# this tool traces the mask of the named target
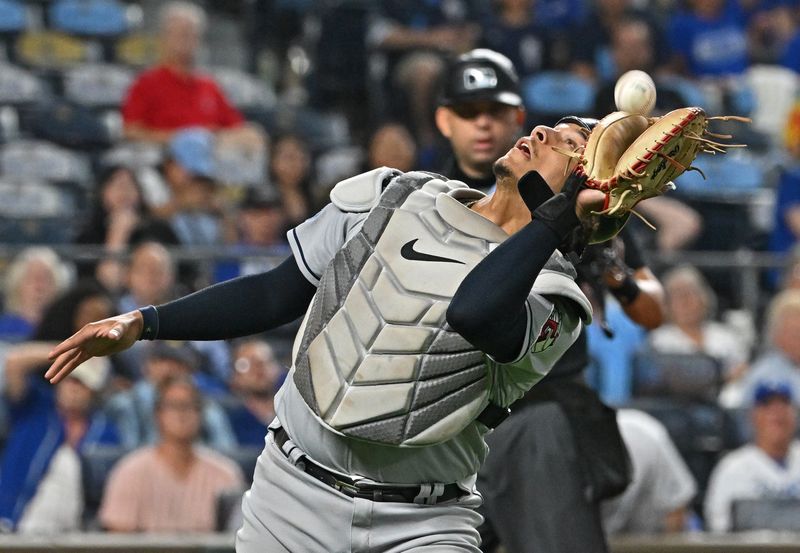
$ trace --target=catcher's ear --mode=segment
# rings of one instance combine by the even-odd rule
[[[518,189],[521,197],[528,208],[532,213],[543,203],[555,195],[545,180],[536,170],[527,173],[521,177],[518,183]]]
[[[440,132],[444,137],[449,139],[452,135],[452,131],[450,123],[450,115],[447,108],[442,106],[436,107],[435,116],[435,123]]]

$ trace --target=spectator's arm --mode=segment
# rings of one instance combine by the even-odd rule
[[[641,326],[649,330],[656,328],[663,323],[665,312],[665,299],[662,285],[649,268],[643,267],[634,271],[632,278],[639,290],[631,302],[621,301],[623,310],[629,318]],[[616,293],[613,288],[609,287],[611,294]]]
[[[675,199],[661,196],[640,203],[637,208],[644,216],[653,222],[657,229],[657,241],[659,250],[669,252],[679,250],[692,243],[702,231],[702,220],[700,216],[694,209]],[[800,231],[800,217],[798,223],[798,231]]]
[[[139,141],[145,141],[163,144],[167,143],[172,137],[175,131],[169,130],[160,130],[147,128],[143,124],[135,122],[128,122],[124,122],[123,135],[126,140]]]
[[[49,362],[48,355],[54,344],[43,342],[29,342],[10,348],[7,353],[5,365],[6,395],[9,401],[18,402],[24,397],[28,389],[28,375],[33,369],[44,366]]]

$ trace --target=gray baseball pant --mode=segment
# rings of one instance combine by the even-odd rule
[[[479,553],[480,537],[476,529],[483,519],[475,510],[481,503],[480,495],[471,494],[454,501],[439,505],[423,505],[408,503],[374,502],[366,499],[350,498],[295,467],[277,446],[270,431],[255,470],[253,485],[243,498],[243,525],[236,535],[236,553],[251,553]]]

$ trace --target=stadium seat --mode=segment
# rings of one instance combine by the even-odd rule
[[[30,140],[21,140],[4,145],[0,151],[0,173],[5,177],[40,180],[58,183],[73,183],[87,185],[91,177],[90,166],[86,156],[68,150],[46,141]]]
[[[57,0],[49,7],[49,20],[53,29],[71,34],[88,37],[104,37],[120,35],[128,31],[128,24],[125,5],[115,0]]]
[[[87,60],[89,56],[89,50],[85,42],[79,39],[60,32],[48,31],[28,31],[20,36],[17,41],[15,54],[18,61],[30,67],[41,70],[58,69],[65,69]]]
[[[685,354],[661,353],[649,350],[638,352],[634,357],[633,370],[633,394],[637,397],[651,397],[674,398],[714,402],[718,396],[722,383],[722,367],[718,360],[705,354]]]
[[[224,68],[220,67],[207,70],[220,86],[231,103],[244,112],[255,110],[274,108],[276,101],[275,93],[261,80],[245,72],[231,68]]]
[[[9,64],[0,62],[0,105],[20,106],[24,105],[28,106],[45,100],[50,95],[50,91],[46,84],[33,73],[22,68]]]
[[[800,499],[786,498],[765,498],[761,499],[741,499],[733,501],[731,527],[733,531],[765,530],[786,531],[800,532]]]
[[[267,181],[266,169],[267,161],[267,154],[266,149],[244,148],[239,145],[228,145],[218,142],[215,151],[216,170],[219,180],[224,184],[234,186],[261,186]]]
[[[124,142],[117,145],[105,152],[101,158],[101,164],[105,166],[120,165],[136,169],[140,169],[146,167],[156,167],[163,161],[163,149],[156,144],[140,141],[134,142]]]
[[[17,33],[23,31],[28,25],[28,17],[25,7],[22,2],[14,0],[0,0],[0,33]]]
[[[0,242],[19,244],[58,244],[70,242],[76,219],[73,199],[58,186],[53,184],[23,179],[12,179],[4,178],[0,184]]]
[[[84,106],[102,109],[119,107],[122,103],[127,92],[135,77],[134,72],[121,65],[93,63],[94,64],[84,64],[67,70],[64,75],[64,94],[67,99]]]
[[[524,80],[521,85],[523,98],[526,108],[536,116],[561,116],[568,113],[579,115],[589,114],[593,108],[595,93],[595,88],[592,83],[572,73],[565,71],[545,71],[532,76]]]
[[[669,90],[680,96],[684,101],[684,105],[689,106],[696,106],[704,109],[708,109],[708,101],[702,89],[692,80],[675,76],[660,78],[658,82],[659,93],[663,90]]]
[[[294,107],[286,105],[277,105],[273,108],[253,115],[252,120],[262,125],[269,135],[273,136],[288,133],[296,134],[302,137],[316,153],[335,147],[350,145],[350,129],[347,119],[340,112],[327,112],[305,107]]]
[[[117,40],[114,47],[114,58],[116,62],[137,68],[141,68],[148,67],[156,63],[158,59],[159,51],[158,38],[152,35],[144,33],[132,33]]]
[[[85,508],[84,513],[84,520],[89,529],[98,529],[93,527],[98,524],[94,520],[101,503],[106,482],[110,473],[114,466],[129,450],[120,446],[96,445],[88,448],[84,448],[80,455],[82,475]]]
[[[692,164],[701,170],[705,176],[695,171],[688,171],[676,179],[677,191],[679,195],[701,198],[720,199],[733,199],[750,196],[764,185],[766,178],[761,159],[746,152],[737,150],[724,154],[711,155],[707,154],[700,154]]]
[[[101,117],[90,109],[60,98],[37,106],[31,118],[30,129],[34,137],[56,143],[69,148],[90,151],[107,148],[112,144],[112,137],[110,131]]]

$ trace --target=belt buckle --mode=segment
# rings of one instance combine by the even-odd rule
[[[356,496],[360,491],[358,484],[353,484],[341,480],[337,478],[333,481],[333,486],[336,490],[351,496]]]

